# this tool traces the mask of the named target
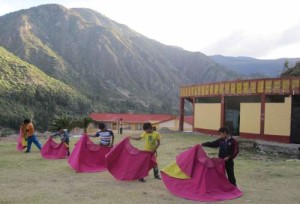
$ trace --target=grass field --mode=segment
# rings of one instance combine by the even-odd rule
[[[152,171],[150,171],[145,183],[141,183],[137,181],[118,181],[111,176],[108,171],[96,173],[76,173],[70,168],[66,159],[56,160],[46,160],[41,157],[37,149],[33,144],[31,153],[27,154],[16,151],[16,143],[15,139],[0,140],[0,203],[20,203],[24,204],[47,203],[79,203],[84,204],[101,203],[105,204],[126,203],[163,203],[170,204],[193,203],[202,203],[176,197],[170,194],[162,182],[154,179]],[[283,156],[263,154],[249,147],[244,149],[241,145],[240,155],[235,159],[235,171],[238,187],[243,191],[244,195],[238,199],[226,201],[221,201],[216,203],[238,203],[273,204],[277,203],[288,204],[300,204],[300,160],[294,160]],[[177,154],[198,143],[214,139],[214,138],[191,133],[161,133],[162,138],[160,147],[158,151],[158,161],[160,169],[172,162]],[[211,157],[217,156],[217,149],[204,148]],[[142,141],[133,141],[134,146],[141,148],[143,143]],[[116,143],[126,136],[126,132],[122,135],[116,135]],[[71,149],[79,138],[71,138]],[[97,137],[91,139],[96,143],[98,143]],[[40,138],[41,143],[45,143],[45,138]]]

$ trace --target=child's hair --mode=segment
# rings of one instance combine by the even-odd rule
[[[23,123],[26,123],[24,124],[29,123],[31,122],[30,119],[24,119]]]
[[[221,127],[218,131],[218,132],[223,133],[224,133],[228,134],[228,130],[227,127]]]
[[[98,129],[105,129],[105,127],[106,127],[104,123],[99,123],[98,127],[100,128]]]
[[[152,128],[152,126],[150,122],[147,122],[143,124],[143,130],[153,129]]]

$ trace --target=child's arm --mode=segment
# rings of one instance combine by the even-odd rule
[[[100,136],[100,132],[98,130],[98,133],[97,131],[95,135],[88,135],[91,137],[99,137]]]
[[[58,132],[56,132],[53,134],[49,136],[52,137],[59,136],[61,134]]]
[[[114,142],[114,134],[111,130],[112,139],[111,137],[111,146],[113,146]]]
[[[141,136],[129,136],[130,139],[137,140],[141,140]]]
[[[158,151],[157,150],[160,145],[160,139],[158,139],[156,144],[157,144],[155,149],[154,152]]]
[[[219,147],[219,145],[220,139],[217,139],[217,140],[210,142],[208,142],[202,143],[202,146],[215,148]]]

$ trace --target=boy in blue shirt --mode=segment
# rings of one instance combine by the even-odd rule
[[[51,137],[59,136],[61,140],[61,143],[63,143],[63,142],[67,144],[68,148],[68,152],[67,156],[71,155],[70,154],[69,147],[69,134],[67,130],[68,129],[60,129],[59,131],[50,136]]]
[[[238,145],[235,139],[230,135],[229,135],[227,127],[221,127],[218,132],[222,135],[221,136],[220,138],[214,141],[210,142],[206,142],[202,144],[202,146],[209,147],[218,148],[219,146],[219,152],[218,157],[224,159],[225,161],[225,167],[227,174],[228,179],[232,184],[236,186],[236,180],[234,174],[234,163],[233,159],[235,158],[238,153]]]
[[[114,132],[113,134],[112,130],[106,128],[106,125],[103,123],[99,123],[99,125],[98,126],[100,130],[95,134],[95,137],[100,137],[100,144],[101,146],[112,147],[114,142]]]

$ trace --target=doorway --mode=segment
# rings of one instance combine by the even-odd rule
[[[239,136],[240,132],[240,104],[243,103],[260,103],[260,96],[252,95],[250,96],[228,96],[224,98],[224,124],[232,135]]]
[[[300,144],[300,96],[298,95],[294,95],[296,96],[292,96],[292,102],[291,119],[291,130],[290,141],[291,143],[295,143]]]

